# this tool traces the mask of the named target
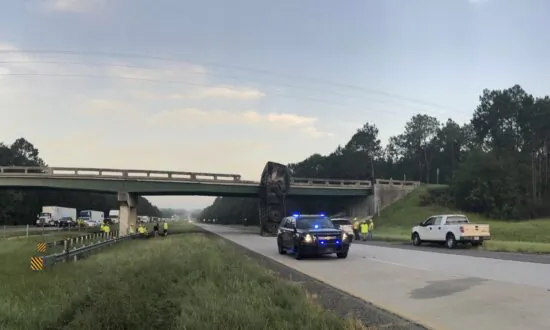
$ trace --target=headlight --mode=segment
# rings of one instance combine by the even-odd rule
[[[347,233],[343,232],[342,235],[342,239],[343,241],[347,239],[348,236]]]
[[[304,237],[304,242],[309,243],[311,243],[313,240],[313,236],[309,234],[306,234]]]

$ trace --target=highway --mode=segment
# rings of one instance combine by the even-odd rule
[[[530,262],[433,252],[438,249],[412,249],[393,246],[379,246],[371,244],[353,244],[347,259],[341,260],[329,257],[297,261],[290,256],[282,256],[277,253],[275,238],[260,237],[255,229],[214,225],[200,224],[202,228],[220,235],[236,243],[385,309],[434,329],[461,330],[467,328],[511,330],[516,329],[550,329],[550,313],[546,312],[550,304],[550,264]]]

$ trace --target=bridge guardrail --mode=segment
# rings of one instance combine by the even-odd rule
[[[22,167],[15,166],[11,167],[0,167],[0,175],[19,175],[23,174],[27,175],[64,176],[92,177],[115,178],[142,179],[147,179],[193,181],[201,180],[218,181],[240,181],[242,176],[237,174],[215,173],[189,172],[148,170],[126,169],[92,168],[49,167]]]
[[[128,235],[120,237],[116,237],[113,232],[113,235],[103,235],[98,237],[101,241],[90,244],[84,244],[79,247],[75,247],[71,249],[66,239],[64,242],[64,248],[62,252],[44,256],[35,256],[30,258],[30,268],[34,271],[41,271],[45,268],[50,267],[59,262],[67,262],[71,260],[75,262],[77,261],[79,257],[95,250],[103,248],[138,236],[137,234]]]
[[[0,176],[12,177],[23,176],[30,176],[28,177],[40,176],[64,178],[78,178],[85,179],[90,178],[97,179],[152,180],[191,182],[219,183],[245,185],[259,185],[259,181],[242,180],[241,175],[235,174],[209,173],[165,171],[125,169],[91,168],[47,167],[22,167],[14,166],[12,167],[0,167]],[[369,180],[347,180],[315,178],[305,178],[293,177],[291,180],[291,185],[306,187],[308,186],[317,187],[321,186],[339,188],[369,188],[373,186]]]
[[[328,179],[302,178],[291,178],[291,185],[298,185],[319,186],[323,185],[332,186],[358,186],[367,188],[372,186],[371,181],[367,180],[350,180]]]

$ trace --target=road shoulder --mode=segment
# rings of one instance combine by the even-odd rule
[[[344,318],[350,316],[361,321],[362,324],[368,327],[381,327],[385,329],[391,329],[400,330],[409,329],[413,330],[418,329],[428,329],[421,325],[405,319],[397,315],[331,286],[274,260],[228,239],[218,234],[196,226],[206,233],[213,236],[224,240],[238,252],[250,258],[271,271],[280,278],[300,284],[317,302],[321,306],[326,309],[334,312]]]

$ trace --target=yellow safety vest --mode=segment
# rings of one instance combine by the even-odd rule
[[[104,229],[105,233],[109,233],[110,232],[110,228],[107,224],[105,227],[104,225]]]
[[[360,226],[360,229],[361,233],[368,233],[369,229],[368,225],[366,223],[362,223]]]
[[[130,234],[134,234],[134,230],[133,226],[130,226],[129,228],[129,232]]]
[[[354,221],[356,222],[353,222],[353,229],[358,229],[360,224],[358,221]]]
[[[168,230],[168,225],[169,224],[165,223],[164,222],[163,227],[164,230]]]

